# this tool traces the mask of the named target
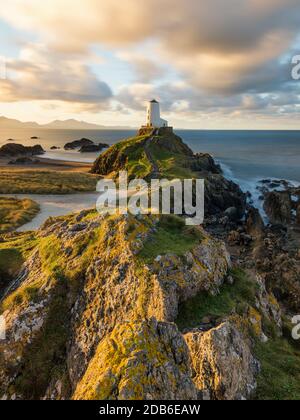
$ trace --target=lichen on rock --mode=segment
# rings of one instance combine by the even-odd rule
[[[200,390],[209,394],[211,399],[226,400],[237,400],[248,399],[252,394],[256,387],[256,376],[259,371],[259,362],[253,357],[250,344],[234,324],[228,321],[207,332],[192,331],[184,336],[190,349],[195,376],[194,379],[196,385]]]
[[[161,323],[154,320],[130,322],[123,324],[118,324],[114,329],[99,345],[94,356],[91,360],[84,376],[77,386],[73,398],[77,399],[100,400],[116,399],[121,400],[151,400],[155,399],[172,400],[194,400],[198,398],[198,392],[191,378],[191,369],[188,349],[186,343],[174,324]]]

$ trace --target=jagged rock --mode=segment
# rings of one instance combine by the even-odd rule
[[[280,306],[273,293],[269,293],[266,288],[265,281],[260,275],[256,275],[256,279],[258,286],[258,290],[256,296],[257,299],[256,306],[263,314],[263,315],[277,326],[279,334],[280,335],[282,331],[282,312]]]
[[[259,362],[253,357],[250,346],[245,338],[234,325],[228,321],[207,332],[192,332],[185,335],[185,338],[191,353],[193,368],[195,373],[194,380],[197,387],[202,391],[208,391],[210,395],[211,399],[224,400],[240,400],[249,398],[256,388],[256,376],[259,371]]]
[[[181,267],[180,257],[169,255],[163,256],[150,267],[150,271],[157,273],[153,278],[154,286],[161,296],[158,306],[156,303],[154,315],[160,319],[166,320],[172,322],[177,318],[179,301],[185,301],[193,297],[201,291],[205,291],[214,295],[218,294],[220,286],[224,283],[226,275],[231,264],[229,255],[224,244],[207,236],[205,246],[200,245],[185,255],[188,265]]]
[[[211,215],[215,214],[219,215],[225,211],[230,208],[235,208],[237,212],[236,217],[238,219],[242,218],[245,212],[246,204],[246,196],[236,184],[228,180],[219,174],[209,174],[205,179],[205,211],[206,215]]]
[[[192,165],[192,169],[195,171],[206,171],[215,174],[221,174],[222,172],[220,165],[217,165],[214,160],[209,154],[203,153],[197,153],[195,156],[196,160],[194,164]]]
[[[255,238],[261,238],[263,234],[264,230],[264,223],[261,216],[259,211],[256,208],[250,207],[247,214],[246,219],[246,229],[248,234]]]
[[[292,203],[290,193],[285,191],[286,192],[270,192],[266,194],[264,205],[264,208],[268,216],[271,223],[274,224],[291,224],[292,207]]]
[[[197,400],[199,394],[191,378],[191,368],[188,348],[177,328],[174,324],[160,323],[153,320],[117,325],[112,332],[98,346],[95,355],[91,360],[84,376],[77,386],[72,399],[79,400],[138,400],[142,399],[149,400]]]
[[[127,216],[105,217],[92,212],[82,212],[77,215],[49,219],[37,233],[37,245],[18,276],[13,281],[2,302],[6,310],[8,340],[0,343],[0,350],[4,357],[3,364],[0,358],[0,396],[31,399],[50,398],[69,399],[86,372],[100,343],[108,337],[116,326],[130,321],[156,319],[160,322],[172,321],[176,319],[179,302],[193,296],[203,289],[216,294],[226,276],[230,263],[228,254],[223,243],[213,239],[201,229],[195,238],[195,245],[181,255],[158,253],[160,260],[153,256],[153,261],[144,262],[139,255],[144,243],[155,233],[159,217],[139,217]],[[174,383],[169,395],[188,397],[188,393],[182,394],[181,385]],[[148,398],[160,398],[164,394],[153,394],[149,391]],[[168,369],[167,360],[161,369]],[[33,357],[38,349],[39,358]],[[56,386],[58,380],[63,386]],[[53,377],[53,371],[58,373]]]

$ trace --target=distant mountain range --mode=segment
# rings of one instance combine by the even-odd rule
[[[81,130],[101,130],[108,129],[132,129],[132,127],[124,126],[109,126],[99,125],[73,119],[65,120],[56,120],[47,124],[39,124],[35,122],[22,122],[18,120],[14,119],[7,118],[3,116],[0,116],[0,129],[20,129],[24,128],[35,129],[58,129]]]

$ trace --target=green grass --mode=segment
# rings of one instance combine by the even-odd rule
[[[9,248],[11,249],[0,249],[0,271],[3,273],[7,273],[9,272],[13,274],[17,272],[22,265],[24,261],[23,257],[20,251],[14,248]]]
[[[192,178],[196,176],[190,169],[186,167],[187,163],[185,159],[181,153],[174,153],[154,143],[150,147],[151,153],[158,165],[161,175],[161,177],[169,179],[179,178],[180,179],[188,179]]]
[[[35,238],[33,233],[14,233],[12,237],[5,238],[7,237],[3,236],[2,238],[2,242],[0,242],[0,289],[5,288],[13,277],[18,274],[24,262],[29,256],[33,250],[37,245],[37,239]]]
[[[156,257],[160,255],[173,254],[180,256],[191,250],[194,246],[202,240],[201,233],[195,228],[185,226],[184,220],[176,216],[170,216],[163,216],[157,226],[156,232],[151,235],[144,244],[142,251],[138,254],[138,259],[146,263],[150,263],[154,261]]]
[[[256,396],[256,400],[300,400],[300,350],[294,345],[283,338],[272,339],[266,344],[259,343],[256,345],[255,354],[258,359],[261,363],[261,373],[258,378],[258,386]]]
[[[91,192],[96,190],[96,185],[99,178],[97,176],[85,173],[75,172],[63,172],[34,170],[0,170],[0,194],[67,194],[79,192]]]
[[[188,167],[187,161],[180,148],[181,145],[175,137],[171,136],[169,141],[174,142],[174,146],[178,145],[178,150],[173,151],[169,150],[161,144],[157,144],[157,140],[161,139],[164,137],[154,136],[149,148],[149,150],[160,171],[160,178],[174,179],[172,178],[189,179],[197,175],[191,171]],[[129,174],[129,178],[147,178],[150,174],[152,170],[152,165],[145,152],[143,142],[150,136],[137,136],[120,142],[109,149],[102,155],[103,159],[116,151],[127,158],[126,168]]]
[[[232,312],[243,313],[245,308],[249,304],[254,304],[255,300],[255,294],[256,288],[255,284],[244,271],[236,269],[231,274],[235,281],[234,285],[225,285],[223,286],[219,295],[213,296],[204,292],[189,300],[181,304],[179,308],[179,314],[176,322],[180,330],[197,327],[202,321],[204,317],[209,317],[217,319],[230,315]]]
[[[0,233],[12,231],[16,229],[30,221],[37,215],[40,209],[38,204],[33,201],[29,199],[18,199],[14,198],[0,197]]]
[[[71,310],[80,293],[87,267],[90,263],[94,253],[98,246],[102,230],[98,228],[88,235],[84,235],[73,248],[72,258],[77,258],[76,267],[69,263],[61,250],[62,244],[54,235],[38,239],[38,245],[42,268],[44,275],[35,279],[29,284],[22,285],[2,303],[2,311],[26,302],[40,300],[40,291],[45,282],[52,285],[49,289],[49,303],[47,304],[48,312],[43,326],[29,347],[28,346],[22,356],[23,362],[23,368],[16,380],[15,387],[16,392],[28,399],[39,399],[45,395],[48,384],[52,381],[63,378],[63,387],[68,390],[69,384],[67,375],[66,356],[67,343],[70,331]]]
[[[127,169],[129,178],[145,178],[151,171],[152,167],[141,144],[148,136],[141,136],[139,137],[135,137],[127,140],[118,144],[117,147],[123,153],[127,156],[128,160],[127,165]]]
[[[258,387],[255,395],[255,399],[260,400],[300,400],[300,347],[298,343],[290,341],[284,338],[277,338],[275,325],[263,319],[264,329],[268,333],[269,341],[266,343],[261,343],[256,336],[255,341],[254,355],[261,362],[261,372],[258,378]],[[247,275],[243,270],[233,270],[231,273],[235,281],[234,285],[223,285],[221,292],[218,296],[212,296],[206,293],[202,293],[179,306],[179,315],[176,322],[180,330],[195,328],[202,322],[204,317],[212,318],[217,320],[225,318],[234,313],[243,316],[248,305],[254,305],[256,288],[255,284]]]

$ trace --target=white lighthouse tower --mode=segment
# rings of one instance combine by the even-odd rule
[[[157,128],[168,127],[168,122],[160,117],[160,106],[159,104],[156,100],[152,100],[152,101],[148,103],[147,110],[147,121],[146,126],[149,127]]]

